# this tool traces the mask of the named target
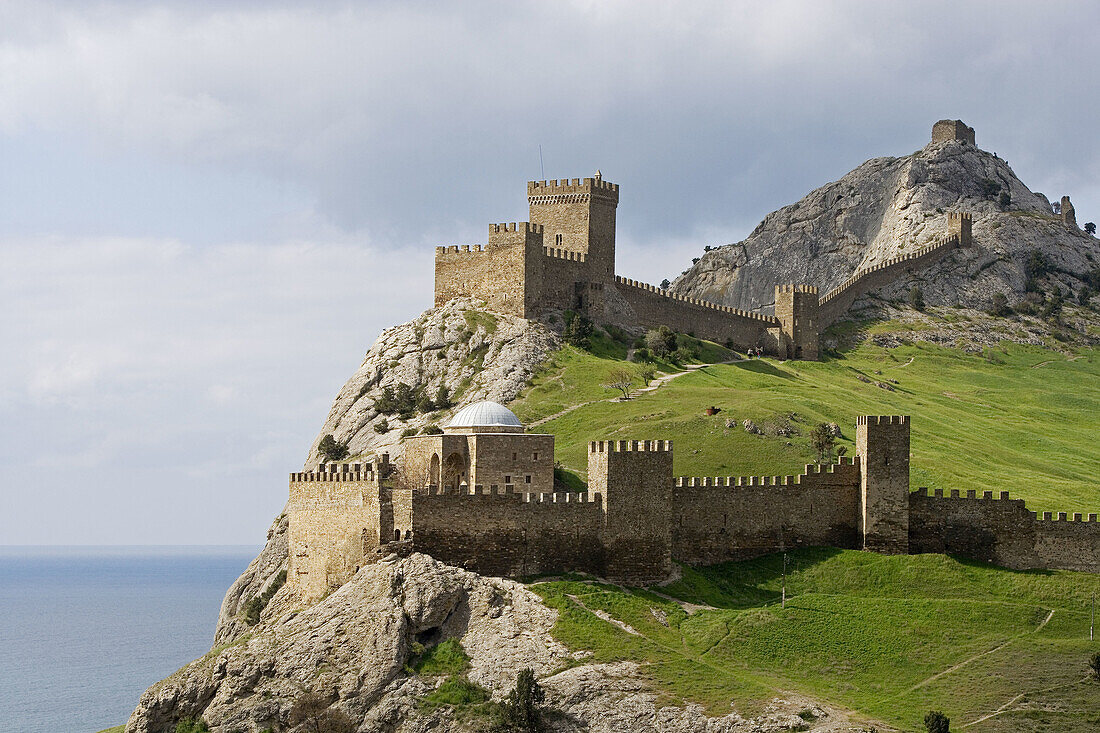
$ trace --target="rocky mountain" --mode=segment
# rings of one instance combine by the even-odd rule
[[[802,283],[819,286],[822,295],[857,271],[937,241],[946,235],[948,210],[972,211],[975,247],[955,252],[940,262],[886,288],[885,297],[903,297],[915,283],[921,286],[927,304],[988,309],[995,293],[1004,293],[1012,303],[1024,294],[1026,264],[1033,250],[1042,254],[1049,266],[1047,287],[1077,294],[1086,273],[1100,265],[1100,241],[1055,214],[1049,200],[1020,181],[1005,160],[961,140],[930,144],[909,156],[870,159],[837,181],[818,188],[795,203],[768,214],[745,240],[709,251],[673,283],[674,292],[749,310],[772,312],[774,283]]]
[[[127,733],[171,733],[181,718],[204,719],[214,733],[271,729],[286,730],[292,706],[307,692],[320,695],[329,706],[361,722],[357,730],[408,733],[474,730],[477,722],[458,720],[447,709],[418,706],[418,700],[433,691],[445,679],[417,674],[410,667],[418,649],[456,638],[470,659],[467,677],[500,701],[512,687],[520,669],[533,668],[547,693],[549,731],[608,731],[736,733],[806,730],[826,731],[857,730],[845,713],[800,697],[773,701],[762,716],[748,720],[735,713],[711,719],[697,705],[684,708],[662,705],[633,663],[588,663],[584,652],[571,652],[550,635],[558,614],[519,582],[480,576],[418,554],[365,567],[351,581],[312,607],[297,610],[287,587],[271,600],[280,611],[231,643],[217,648],[144,692],[127,725]],[[812,709],[812,728],[797,712]]]
[[[318,436],[311,447],[305,462],[307,469],[320,461],[317,447],[323,435],[332,434],[337,441],[347,444],[352,457],[388,452],[396,457],[402,432],[445,421],[457,407],[482,400],[508,403],[518,395],[547,355],[561,344],[556,334],[538,322],[478,310],[474,301],[453,301],[441,307],[429,309],[413,321],[385,330],[366,354],[362,363],[338,393]],[[401,385],[407,385],[409,400],[396,411],[384,412],[379,409],[379,401],[387,390],[401,401]],[[445,407],[437,406],[441,386],[446,391]]]

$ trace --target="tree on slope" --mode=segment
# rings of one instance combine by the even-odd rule
[[[348,447],[346,443],[341,443],[335,440],[332,434],[326,434],[321,440],[318,446],[318,452],[323,462],[329,462],[338,461],[348,456]]]
[[[949,733],[949,718],[941,711],[934,710],[928,712],[923,720],[928,733]]]
[[[545,698],[545,694],[535,677],[533,670],[526,668],[519,672],[515,688],[509,694],[502,706],[503,724],[500,729],[508,732],[536,733],[542,730],[542,708]]]
[[[835,443],[835,438],[827,423],[821,423],[813,428],[810,434],[810,438],[811,444],[814,450],[818,455],[819,462],[824,462],[827,456],[831,454]]]
[[[1092,235],[1096,235],[1096,224],[1093,222],[1087,222],[1084,226],[1084,230],[1087,234]]]
[[[319,694],[310,692],[302,695],[295,703],[290,713],[289,723],[291,727],[300,725],[302,730],[311,733],[354,733],[358,727],[346,713],[330,705],[329,701]]]

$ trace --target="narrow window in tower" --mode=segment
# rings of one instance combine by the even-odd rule
[[[538,461],[538,456],[540,455],[536,452],[534,453],[533,454],[533,459],[534,461]]]
[[[559,233],[555,235],[555,239],[556,245],[557,247],[561,247],[563,242],[563,234]]]
[[[509,474],[504,477],[504,483],[507,484],[511,484],[512,482],[512,478]]]
[[[525,482],[526,484],[530,484],[531,482],[531,475],[525,475]]]

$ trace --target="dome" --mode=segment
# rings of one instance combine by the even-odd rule
[[[483,401],[466,406],[458,411],[446,426],[450,428],[504,427],[522,429],[523,425],[512,411],[500,404],[489,401]]]

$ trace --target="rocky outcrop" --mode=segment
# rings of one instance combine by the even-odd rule
[[[288,557],[288,519],[285,511],[274,520],[268,531],[265,547],[227,591],[220,609],[214,640],[215,647],[229,643],[251,628],[244,619],[245,607],[252,598],[259,596],[275,582],[280,572],[286,570]],[[265,607],[264,612],[269,614],[272,609]]]
[[[469,730],[445,710],[426,711],[416,703],[442,680],[413,674],[407,667],[418,648],[457,638],[470,658],[469,678],[499,700],[507,694],[521,668],[533,668],[547,692],[551,731],[696,731],[700,733],[805,730],[806,722],[795,713],[812,707],[816,730],[848,730],[843,714],[805,700],[774,701],[763,716],[750,721],[734,713],[709,719],[698,706],[662,707],[634,664],[584,664],[584,652],[571,652],[550,635],[558,613],[542,604],[539,597],[517,582],[483,576],[442,564],[423,554],[413,554],[409,558],[366,566],[352,580],[314,606],[299,610],[286,587],[272,601],[281,610],[226,646],[218,648],[145,691],[127,725],[126,733],[170,733],[181,718],[204,719],[214,733],[286,728],[292,705],[306,692],[316,693],[359,723],[358,731],[448,731]]]
[[[402,432],[445,421],[456,407],[482,400],[509,403],[526,387],[537,368],[560,343],[556,334],[541,324],[516,317],[480,311],[473,301],[459,300],[425,311],[416,320],[385,330],[364,357],[363,362],[339,392],[306,460],[307,469],[319,461],[317,446],[323,436],[331,433],[336,440],[347,443],[352,457],[387,452],[396,459]],[[407,385],[432,400],[444,386],[454,406],[444,410],[418,411],[407,417],[379,412],[375,404],[385,388],[396,389],[399,384]]]
[[[882,296],[902,299],[914,284],[919,284],[928,305],[961,305],[982,309],[989,307],[996,292],[1016,301],[1024,293],[1026,263],[1031,252],[1040,251],[1050,265],[1049,286],[1076,293],[1085,273],[1100,264],[1100,241],[1065,223],[1044,195],[1033,192],[1017,178],[1006,161],[965,142],[951,141],[931,144],[905,157],[871,159],[838,180],[815,190],[796,203],[770,213],[745,240],[707,252],[673,284],[674,292],[748,310],[772,312],[775,283],[801,283],[818,286],[823,295],[857,271],[936,242],[947,234],[947,210],[972,211],[974,247],[953,252],[943,260],[881,289]]]

